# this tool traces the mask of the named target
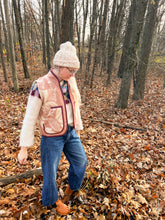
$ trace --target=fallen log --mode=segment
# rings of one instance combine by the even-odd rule
[[[10,184],[10,183],[19,182],[24,179],[30,178],[33,177],[34,174],[36,177],[42,175],[42,169],[40,168],[36,168],[38,169],[32,169],[34,170],[27,171],[23,173],[12,176],[5,177],[1,177],[0,180],[0,186],[4,186]]]
[[[91,119],[92,122],[100,122],[106,124],[116,126],[114,127],[126,128],[134,130],[147,131],[147,129],[145,128],[136,127],[127,125],[123,125],[115,123],[114,123],[107,121],[100,120],[96,119]]]

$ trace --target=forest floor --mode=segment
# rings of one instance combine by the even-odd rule
[[[73,199],[69,203],[72,207],[73,211],[70,215],[63,217],[57,214],[54,209],[48,210],[41,205],[41,196],[43,180],[41,175],[37,177],[35,175],[30,178],[25,178],[21,182],[13,183],[0,187],[0,219],[46,219],[50,220],[57,219],[78,219],[82,220],[89,219],[103,220],[136,219],[157,220],[165,219],[165,89],[163,89],[163,76],[153,73],[148,75],[146,83],[145,97],[143,101],[132,101],[133,88],[131,86],[128,108],[123,110],[114,108],[114,105],[117,100],[120,87],[120,81],[114,74],[112,77],[111,85],[105,87],[106,76],[95,76],[94,84],[92,90],[83,85],[82,74],[78,72],[78,83],[82,96],[83,103],[81,109],[84,129],[81,133],[81,139],[87,155],[88,163],[82,189],[74,195]],[[19,150],[19,137],[23,119],[25,113],[28,95],[33,80],[45,74],[45,69],[40,66],[34,66],[32,70],[33,76],[29,79],[23,79],[22,70],[18,68],[18,73],[20,85],[20,92],[14,92],[10,84],[8,85],[1,80],[0,85],[0,125],[0,177],[5,177],[23,173],[29,170],[35,169],[40,167],[40,135],[37,126],[35,132],[35,145],[28,150],[29,154],[27,165],[19,165],[17,158]],[[59,190],[60,197],[63,197],[67,181],[67,174],[69,165],[63,154],[59,167],[57,183]]]

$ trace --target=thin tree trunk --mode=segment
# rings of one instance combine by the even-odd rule
[[[19,13],[18,13],[20,16],[19,15],[20,19],[20,28],[22,39],[24,38],[23,35],[24,37],[23,32],[23,23],[21,13],[21,7],[20,0],[18,0],[18,9]]]
[[[52,39],[52,45],[54,53],[56,53],[58,49],[59,43],[57,42],[59,42],[58,29],[57,31],[58,27],[58,23],[57,25],[59,19],[55,19],[57,18],[57,10],[59,10],[57,6],[55,5],[58,5],[58,0],[57,1],[53,0],[51,0],[51,5],[52,5],[51,9],[52,23],[52,34],[53,32]]]
[[[114,45],[114,40],[115,40],[113,36],[113,32],[116,32],[117,31],[115,25],[115,13],[117,4],[117,0],[114,0],[113,2],[113,6],[111,16],[109,31],[108,46],[108,55],[107,70],[108,75],[106,84],[108,85],[110,83],[111,73],[112,67],[114,56],[113,57],[114,53],[113,55]]]
[[[52,21],[55,21],[55,5],[54,0],[51,0],[51,10],[52,24],[52,39],[53,51],[55,52],[56,51],[55,44],[55,36],[54,38],[55,34],[55,22]]]
[[[19,57],[16,51],[18,51],[18,45],[17,47],[18,37],[16,31],[15,19],[14,16],[15,18],[14,13],[12,2],[12,1],[9,0],[8,3],[9,1],[9,13],[11,13],[11,28],[13,41],[15,54],[15,60],[16,62],[19,61]],[[13,24],[15,25],[12,25]]]
[[[80,41],[80,35],[81,29],[78,22],[78,18],[79,12],[76,10],[78,10],[77,7],[77,3],[76,1],[75,8],[75,18],[76,22],[75,20],[76,28],[78,43],[78,56],[81,63],[81,58],[80,47],[80,43],[81,39]]]
[[[28,43],[28,34],[27,34],[27,15],[26,15],[26,4],[24,0],[24,3],[23,3],[24,4],[23,7],[24,7],[24,17],[23,17],[23,22],[24,22],[24,29],[23,29],[24,30],[24,33],[23,33],[25,37],[25,42],[26,42],[26,44]],[[25,34],[26,33],[26,34]]]
[[[116,8],[113,20],[112,21],[112,26],[110,26],[110,36],[111,36],[109,40],[108,41],[108,56],[107,75],[108,73],[107,81],[107,85],[110,84],[110,81],[113,69],[116,52],[116,49],[117,41],[119,38],[119,34],[121,30],[120,31],[121,26],[123,10],[125,9],[126,0],[122,0],[118,6],[118,4],[115,6]],[[113,13],[112,14],[113,16]]]
[[[49,1],[45,0],[45,17],[46,31],[46,44],[47,58],[47,66],[48,70],[49,70],[51,66],[50,61],[50,48],[49,33],[49,18],[48,5]]]
[[[54,20],[55,24],[55,37],[54,35],[55,39],[55,51],[56,53],[59,48],[60,43],[60,39],[61,27],[60,29],[61,25],[60,13],[59,9],[60,11],[59,7],[60,8],[59,4],[59,0],[55,0],[55,22]]]
[[[14,8],[15,17],[17,29],[19,41],[21,53],[22,62],[24,71],[25,78],[30,78],[30,77],[26,61],[25,53],[24,49],[22,36],[21,29],[20,16],[19,11],[18,9],[16,0],[12,0]]]
[[[83,8],[83,21],[82,36],[82,45],[81,54],[82,54],[80,62],[80,68],[81,70],[84,63],[84,57],[85,51],[84,53],[85,47],[85,41],[86,27],[87,20],[88,10],[88,2],[90,1],[86,0],[86,6],[84,1],[85,0],[83,0],[83,4],[82,2]]]
[[[87,61],[85,74],[85,78],[84,85],[88,84],[88,79],[87,75],[88,76],[91,63],[91,59],[92,47],[93,38],[96,25],[97,14],[96,10],[97,6],[97,1],[95,0],[93,0],[93,6],[92,19],[90,27],[90,36],[88,50]]]
[[[45,0],[42,0],[42,61],[46,66],[46,52],[45,37]]]
[[[99,9],[96,10],[101,12],[100,13],[98,17],[99,17],[99,29],[97,34],[97,29],[96,27],[95,36],[95,48],[94,46],[95,50],[94,57],[93,66],[91,79],[90,88],[92,89],[94,78],[95,70],[100,62],[101,58],[99,55],[100,55],[100,46],[101,42],[100,40],[102,31],[103,23],[103,5],[104,7],[103,1],[101,1],[101,5]],[[104,16],[106,16],[105,14]]]
[[[18,81],[16,69],[15,57],[15,53],[14,48],[13,39],[11,29],[10,19],[9,15],[8,0],[4,0],[5,15],[7,24],[7,27],[9,39],[10,55],[10,62],[12,71],[13,81],[14,86],[14,90],[17,91],[19,90],[19,86]]]
[[[146,18],[143,36],[141,49],[140,54],[140,61],[136,74],[136,79],[133,97],[134,100],[139,100],[144,98],[144,94],[146,75],[147,69],[149,58],[149,57],[151,50],[152,42],[155,26],[156,20],[156,16],[159,3],[159,0],[155,0],[155,4],[153,4],[149,3],[148,10]]]
[[[3,49],[2,38],[2,30],[1,25],[2,27],[1,23],[1,19],[0,22],[0,52],[2,64],[4,76],[5,82],[8,82],[8,78],[6,69],[5,64],[3,53]]]
[[[100,35],[100,41],[99,39],[100,43],[101,57],[101,68],[100,75],[102,74],[103,66],[104,66],[106,62],[105,59],[106,61],[105,56],[105,50],[106,46],[105,33],[106,29],[107,17],[109,4],[109,0],[106,0],[104,4],[104,9],[103,16],[104,14],[103,18],[102,27]]]
[[[3,30],[5,39],[5,47],[7,54],[7,59],[9,62],[9,49],[8,36],[5,23],[4,18],[4,13],[3,13],[1,1],[0,2],[0,7],[2,22],[3,26]]]
[[[92,89],[94,78],[95,69],[97,65],[97,57],[99,49],[99,46],[97,41],[99,40],[95,39],[95,50],[94,59],[92,73],[90,87]],[[97,33],[95,33],[95,38],[97,38]]]

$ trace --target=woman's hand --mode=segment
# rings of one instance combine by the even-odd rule
[[[18,155],[18,160],[20,164],[26,164],[27,162],[28,153],[27,152],[27,147],[21,147],[21,149]]]

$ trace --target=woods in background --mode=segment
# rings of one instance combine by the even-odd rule
[[[84,73],[84,88],[88,86],[92,89],[95,76],[99,74],[101,76],[106,74],[107,79],[105,83],[108,86],[111,82],[112,73],[116,74],[121,80],[121,86],[118,99],[116,105],[117,108],[126,108],[128,105],[128,100],[131,82],[133,81],[134,90],[133,99],[140,100],[144,98],[145,83],[150,55],[155,56],[165,56],[164,44],[165,23],[164,14],[165,4],[164,0],[68,0],[5,0],[0,2],[0,52],[2,66],[4,74],[4,79],[7,83],[10,72],[6,70],[6,63],[10,61],[14,90],[19,91],[19,83],[16,66],[18,52],[20,54],[25,78],[29,78],[31,73],[28,68],[27,60],[29,48],[42,53],[42,61],[48,69],[51,67],[51,61],[55,53],[59,48],[59,44],[68,40],[75,44],[77,48],[81,65],[81,69]],[[35,57],[35,54],[30,55]]]

